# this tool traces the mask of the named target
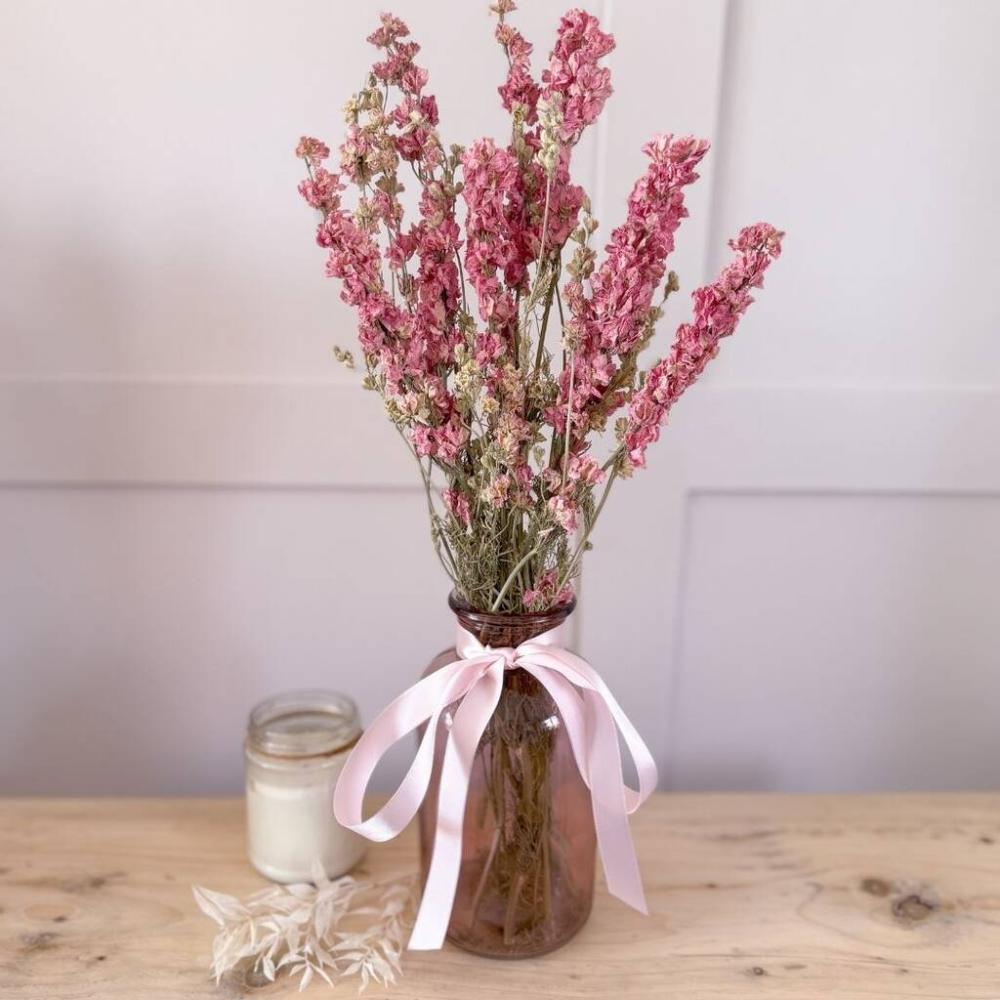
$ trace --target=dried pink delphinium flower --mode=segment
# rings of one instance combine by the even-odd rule
[[[473,143],[463,158],[463,197],[468,208],[466,221],[467,249],[465,260],[466,268],[477,297],[479,315],[484,324],[484,330],[476,345],[477,355],[488,364],[510,350],[513,342],[513,327],[516,322],[515,289],[524,282],[526,271],[518,216],[523,214],[523,189],[516,157],[506,149],[497,147],[492,139],[480,139]]]
[[[612,91],[609,69],[599,65],[599,61],[614,49],[614,37],[602,31],[597,18],[577,8],[565,14],[561,20],[548,67],[541,76],[545,86],[543,98],[549,100],[555,94],[560,95],[562,116],[561,138],[570,145],[577,141],[586,127],[596,121]]]
[[[571,315],[571,330],[577,346],[572,367],[562,374],[559,400],[549,415],[560,432],[570,417],[576,433],[586,435],[591,415],[599,406],[604,419],[624,402],[625,385],[615,383],[627,359],[641,348],[651,331],[650,316],[654,298],[666,272],[666,260],[674,248],[674,234],[687,213],[684,203],[684,188],[698,179],[695,169],[709,148],[707,141],[661,135],[643,147],[651,163],[629,195],[627,220],[612,233],[604,262],[592,276],[590,297],[585,294],[583,279],[590,272],[574,274],[566,293]]]
[[[381,26],[368,40],[382,50],[385,58],[375,64],[369,86],[347,105],[348,134],[340,149],[341,177],[321,166],[329,151],[319,140],[304,139],[296,152],[306,161],[311,176],[299,188],[306,200],[325,214],[316,239],[329,250],[327,273],[343,280],[342,298],[358,311],[360,340],[371,379],[379,383],[391,407],[409,427],[409,437],[417,454],[453,462],[468,436],[441,373],[452,365],[460,338],[455,324],[460,294],[458,259],[461,236],[455,217],[455,195],[437,134],[437,107],[434,97],[423,93],[428,73],[413,62],[419,46],[404,39],[410,34],[403,21],[384,14]],[[411,163],[421,180],[420,221],[404,231],[398,172],[400,160]],[[353,181],[363,192],[354,213],[341,206],[342,177]],[[380,237],[386,244],[384,255],[392,285],[386,286]],[[391,108],[386,98],[391,87],[398,91],[399,102]]]
[[[651,367],[642,386],[632,398],[623,437],[627,460],[631,468],[644,468],[646,448],[658,439],[660,429],[671,407],[685,390],[698,379],[710,359],[717,355],[720,340],[734,332],[741,316],[752,302],[750,289],[762,286],[764,273],[781,252],[782,233],[765,222],[744,228],[728,245],[739,253],[713,283],[698,289],[692,295],[695,305],[693,322],[680,325],[670,354]]]
[[[494,0],[495,34],[507,66],[498,94],[510,117],[510,136],[446,146],[439,135],[439,111],[407,25],[386,13],[368,40],[380,51],[367,82],[345,107],[346,133],[334,171],[326,144],[304,137],[296,151],[308,170],[299,192],[322,215],[316,239],[328,252],[327,273],[342,280],[342,298],[356,310],[367,388],[381,393],[388,414],[415,454],[427,492],[433,537],[445,568],[462,596],[477,608],[506,611],[537,610],[570,600],[573,577],[613,482],[644,465],[646,452],[678,396],[696,379],[750,302],[749,293],[780,249],[780,233],[763,223],[743,231],[733,244],[739,255],[714,284],[695,292],[694,321],[681,326],[671,354],[643,373],[639,355],[653,338],[664,300],[679,284],[667,265],[685,209],[685,193],[709,147],[704,140],[662,134],[643,147],[650,162],[629,196],[625,219],[612,233],[601,259],[591,244],[598,226],[585,193],[572,179],[572,151],[612,94],[611,73],[603,63],[615,44],[593,15],[574,9],[563,16],[539,78],[532,74],[533,45],[509,22],[515,0]],[[600,456],[602,433],[612,416],[623,408],[614,439]],[[404,183],[417,185],[416,214],[409,220],[403,204]],[[346,188],[358,191],[349,206]]]
[[[537,116],[537,104],[541,89],[531,75],[530,62],[533,47],[519,31],[505,21],[505,15],[516,10],[516,4],[510,0],[503,0],[492,5],[491,10],[498,15],[498,24],[495,31],[495,37],[504,50],[509,66],[506,80],[498,89],[504,109],[512,113],[516,108],[520,108],[527,123],[533,125]]]

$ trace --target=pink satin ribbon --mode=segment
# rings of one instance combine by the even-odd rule
[[[426,885],[408,947],[416,950],[439,949],[445,938],[460,870],[463,820],[474,755],[483,732],[500,698],[503,670],[521,667],[536,677],[551,695],[560,713],[580,773],[590,790],[598,846],[609,892],[640,912],[648,912],[627,818],[654,791],[658,772],[649,750],[601,678],[587,662],[558,645],[559,628],[515,647],[488,648],[459,626],[455,643],[459,659],[423,678],[388,705],[360,738],[345,764],[334,793],[334,813],[340,824],[378,843],[396,837],[414,817],[426,793],[431,775],[439,717],[457,702],[443,759],[434,849]],[[384,806],[367,820],[362,817],[363,794],[380,759],[396,742],[423,723],[427,724],[415,757],[404,779]],[[637,768],[638,791],[625,785],[618,739],[619,730]]]

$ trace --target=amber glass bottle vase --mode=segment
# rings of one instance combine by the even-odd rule
[[[505,670],[501,697],[480,741],[473,764],[463,826],[462,862],[447,938],[467,951],[493,957],[521,958],[543,954],[566,943],[584,925],[592,906],[595,868],[595,835],[589,791],[578,771],[566,730],[555,704],[539,680],[521,668]],[[461,625],[486,645],[497,647],[515,646],[562,624],[574,609],[572,604],[541,613],[513,615],[477,612],[452,595],[449,602]],[[433,849],[441,768],[451,711],[441,715],[431,785],[420,811],[421,863],[425,881]],[[432,661],[425,675],[457,659],[454,648],[445,650]]]

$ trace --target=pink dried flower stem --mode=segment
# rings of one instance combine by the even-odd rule
[[[375,66],[368,86],[348,104],[349,134],[340,152],[342,168],[362,193],[355,218],[340,206],[341,179],[322,168],[330,149],[316,140],[304,139],[296,152],[305,160],[309,179],[299,188],[308,202],[323,213],[317,239],[330,250],[328,273],[345,279],[343,298],[358,310],[360,335],[371,387],[377,388],[409,427],[406,438],[430,493],[429,470],[422,459],[446,466],[457,457],[464,437],[445,379],[460,338],[455,321],[462,292],[458,255],[460,231],[454,219],[455,193],[437,179],[436,170],[444,158],[436,131],[436,101],[422,93],[428,75],[412,61],[419,47],[403,40],[409,33],[404,23],[388,14],[369,40],[383,50],[386,58]],[[405,232],[396,167],[400,157],[410,163],[425,189],[420,201],[421,222]],[[394,292],[398,270],[405,314],[394,305],[381,276],[380,253],[374,237],[380,222],[389,238],[386,253]],[[455,561],[442,534],[435,532],[435,543],[444,549],[443,561],[453,576]],[[390,108],[390,87],[397,87],[402,98],[396,108]],[[417,274],[411,278],[406,264],[412,258],[420,262]],[[429,418],[412,417],[425,410]]]
[[[561,18],[554,47],[542,76],[544,87],[536,100],[546,108],[539,137],[541,155],[546,168],[546,186],[539,256],[543,257],[546,247],[553,186],[567,184],[571,151],[587,127],[595,122],[612,92],[609,69],[599,65],[600,60],[612,52],[615,46],[614,37],[602,31],[596,18],[581,10],[571,10]]]
[[[629,470],[644,467],[646,447],[658,438],[660,429],[674,403],[700,376],[709,361],[718,354],[720,340],[734,333],[740,318],[753,301],[749,290],[762,286],[764,274],[773,260],[780,256],[783,233],[764,222],[744,228],[728,245],[739,253],[713,283],[695,290],[692,294],[695,308],[693,322],[679,326],[670,353],[651,367],[641,387],[632,398],[621,446]]]
[[[580,346],[580,387],[573,400],[565,373],[560,401],[567,410],[565,425],[557,424],[573,449],[576,437],[585,435],[596,412],[605,418],[624,402],[622,376],[630,373],[632,360],[645,343],[644,334],[656,294],[666,272],[666,261],[674,247],[674,234],[687,213],[684,203],[684,189],[698,178],[695,168],[708,150],[707,141],[663,134],[643,147],[651,163],[629,195],[627,220],[612,233],[604,262],[593,276],[591,297],[583,294],[581,277],[574,279],[567,291],[573,329]]]
[[[506,15],[516,10],[516,4],[511,0],[503,0],[490,6],[499,19],[494,35],[506,55],[508,65],[508,74],[504,83],[498,89],[504,109],[512,113],[517,107],[522,110],[525,122],[533,125],[537,116],[537,104],[541,89],[531,75],[530,62],[533,47],[522,34],[506,22]]]
[[[633,396],[621,444],[603,466],[610,474],[590,525],[578,542],[561,583],[568,581],[576,571],[594,525],[603,509],[612,485],[618,477],[645,466],[645,449],[659,437],[660,429],[674,403],[701,375],[709,361],[718,354],[720,340],[734,333],[741,317],[753,301],[749,289],[762,286],[764,274],[773,260],[780,256],[783,233],[766,223],[760,223],[743,229],[728,245],[739,253],[713,283],[695,290],[692,294],[695,306],[693,322],[679,327],[670,353],[651,367],[642,386]]]
[[[614,37],[602,31],[597,17],[576,8],[562,16],[557,32],[557,37],[547,69],[542,74],[543,89],[542,100],[549,100],[557,93],[561,99],[561,138],[569,146],[575,145],[587,126],[595,123],[612,91],[609,70],[598,63],[615,48]]]
[[[609,72],[597,64],[614,46],[613,38],[601,31],[596,19],[582,11],[571,11],[561,19],[555,44],[542,77],[544,88],[535,82],[530,73],[531,45],[505,19],[517,7],[513,0],[501,0],[490,7],[499,17],[496,35],[508,58],[508,78],[499,91],[505,108],[514,115],[514,142],[509,152],[525,149],[535,154],[527,164],[518,156],[523,194],[519,224],[530,240],[522,263],[539,262],[532,287],[523,289],[527,318],[547,285],[541,330],[545,330],[554,292],[551,264],[574,227],[583,192],[569,181],[570,151],[586,126],[594,121],[611,91]],[[541,196],[541,225],[537,228],[529,220]],[[535,369],[540,367],[545,334],[540,334]],[[519,135],[524,124],[537,126]],[[563,111],[570,115],[569,126]]]

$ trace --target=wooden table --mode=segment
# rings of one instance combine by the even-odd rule
[[[366,997],[433,998],[567,997],[726,998],[1000,998],[1000,795],[812,796],[658,794],[633,821],[651,908],[645,919],[600,891],[590,923],[567,947],[541,959],[517,962],[480,960],[454,949],[406,955],[403,979],[387,994],[371,988]],[[0,800],[0,998],[49,1000],[286,996],[295,991],[288,982],[254,992],[235,980],[216,987],[206,973],[214,926],[196,910],[190,888],[193,883],[242,896],[263,884],[245,860],[241,800],[49,800]],[[415,862],[413,830],[396,842],[372,848],[367,865],[375,876],[406,872]],[[321,982],[306,992],[316,996],[329,989]],[[341,985],[339,995],[355,995],[353,985]]]

